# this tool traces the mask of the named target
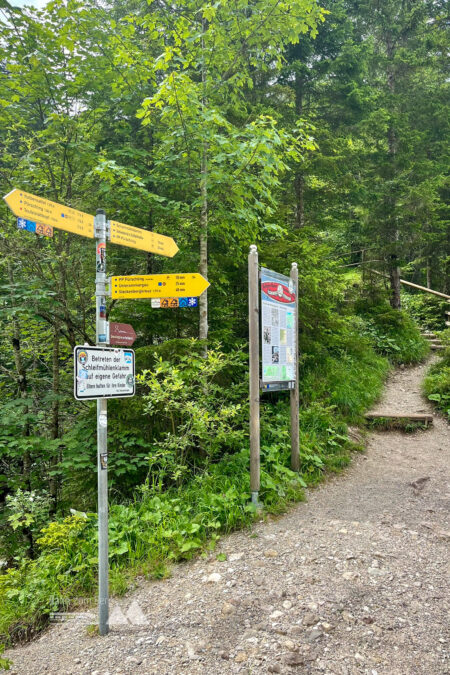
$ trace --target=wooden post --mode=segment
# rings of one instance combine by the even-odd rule
[[[295,388],[290,390],[290,405],[291,427],[291,466],[292,470],[298,472],[300,469],[300,456],[299,433],[299,360],[298,337],[298,270],[297,263],[293,262],[291,268],[290,277],[294,285],[294,290],[296,301],[294,323],[294,342],[295,374]]]
[[[251,245],[248,260],[249,309],[249,390],[250,412],[250,485],[252,502],[257,505],[260,486],[260,398],[259,365],[260,358],[259,351],[259,275],[258,254],[256,245]]]

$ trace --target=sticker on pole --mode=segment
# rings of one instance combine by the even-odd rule
[[[88,400],[102,398],[118,398],[135,396],[135,355],[132,349],[118,349],[102,347],[76,346],[74,350],[74,395],[77,400]]]

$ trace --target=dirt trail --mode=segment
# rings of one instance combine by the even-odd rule
[[[227,555],[227,561],[199,560],[174,567],[172,579],[153,583],[142,581],[134,592],[116,602],[111,633],[105,638],[87,636],[85,615],[52,627],[34,642],[6,654],[15,661],[11,672],[23,674],[118,675],[191,675],[287,673],[338,675],[442,675],[450,672],[449,581],[450,430],[445,421],[436,416],[433,429],[408,434],[379,432],[370,435],[367,453],[356,458],[349,470],[308,493],[308,502],[294,507],[287,515],[224,538],[219,550]],[[419,394],[426,365],[399,371],[392,376],[377,410],[432,411]]]

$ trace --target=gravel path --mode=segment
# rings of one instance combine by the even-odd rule
[[[439,675],[450,673],[449,578],[450,433],[448,425],[437,416],[433,428],[408,435],[397,432],[371,433],[366,454],[358,456],[347,471],[308,493],[308,502],[297,505],[285,516],[255,525],[252,531],[238,532],[221,540],[219,551],[227,555],[227,561],[198,560],[174,567],[172,578],[158,582],[140,581],[134,592],[114,603],[109,637],[89,637],[85,628],[90,619],[83,614],[53,626],[34,642],[6,653],[15,662],[10,672],[31,675],[41,673],[66,675],[191,675],[289,673],[340,675]],[[431,411],[418,392],[427,366],[397,371],[390,379],[377,411]]]

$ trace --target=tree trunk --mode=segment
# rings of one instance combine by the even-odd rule
[[[200,226],[200,254],[199,271],[205,279],[208,279],[208,188],[207,184],[208,170],[208,166],[207,143],[203,141],[201,153],[201,165],[200,188],[201,203]],[[199,323],[199,338],[206,341],[208,336],[208,298],[207,291],[204,291],[199,300],[199,310],[200,314]],[[206,68],[203,54],[202,69],[202,82],[203,90],[202,107],[206,107]],[[206,33],[207,22],[203,17],[202,22],[202,32]],[[204,354],[206,357],[207,349],[206,342],[205,341]],[[202,37],[202,48],[204,51],[204,42]]]
[[[397,255],[391,255],[391,263],[389,276],[390,278],[391,294],[390,305],[395,309],[401,309],[400,287],[401,289],[400,278],[400,269],[397,264]]]
[[[305,223],[304,218],[304,181],[303,174],[297,169],[294,179],[295,205],[295,212],[294,229],[299,229],[303,227]],[[300,117],[303,112],[303,80],[299,73],[295,73],[295,106],[296,114]]]
[[[59,416],[60,410],[59,402],[60,384],[59,358],[60,354],[60,324],[56,318],[53,333],[52,368],[52,391],[53,397],[50,424],[50,436],[52,440],[58,439],[60,434],[60,420]],[[55,513],[57,508],[59,482],[57,475],[51,475],[49,480],[50,494],[52,500],[51,513]],[[51,470],[55,472],[59,461],[59,450],[56,450],[51,460]]]
[[[15,313],[12,319],[12,343],[17,380],[20,398],[27,399],[27,382],[26,371],[23,362],[21,350],[20,333],[20,327]],[[27,449],[23,454],[22,465],[22,472],[24,484],[27,490],[31,490],[31,457],[30,453]],[[15,304],[15,297],[13,288],[14,280],[14,276],[11,261],[8,259],[7,265],[11,299],[13,307]],[[23,426],[23,437],[30,437],[30,427],[28,419]],[[26,420],[28,416],[28,406],[25,406],[24,412]]]

